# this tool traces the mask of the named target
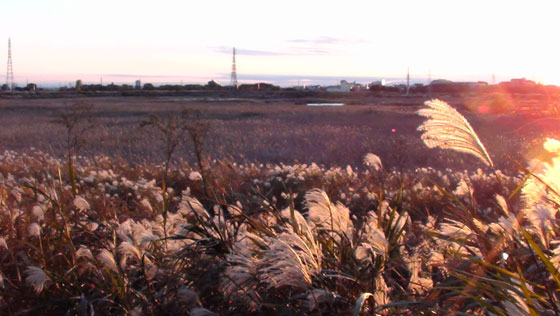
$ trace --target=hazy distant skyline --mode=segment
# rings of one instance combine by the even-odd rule
[[[560,46],[556,43],[560,2],[554,1],[356,1],[352,2],[302,1],[286,1],[274,3],[258,1],[97,1],[21,1],[4,2],[0,14],[0,83],[5,81],[8,37],[12,39],[13,68],[17,83],[34,82],[66,83],[81,79],[85,82],[98,82],[102,76],[105,82],[165,82],[204,83],[212,79],[228,85],[231,66],[231,49],[236,46],[239,83],[262,81],[285,85],[301,83],[323,84],[317,81],[359,78],[405,78],[408,65],[413,78],[443,78],[454,80],[491,80],[494,73],[497,81],[523,77],[548,84],[560,84]],[[118,75],[125,81],[113,80],[108,75]]]

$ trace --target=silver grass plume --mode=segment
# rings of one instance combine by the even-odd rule
[[[116,273],[118,273],[118,269],[114,256],[110,251],[106,249],[102,249],[96,257],[101,263],[109,269],[115,272]]]
[[[313,226],[325,229],[330,229],[338,232],[350,234],[353,229],[349,210],[343,205],[340,202],[336,204],[332,204],[326,192],[320,189],[313,189],[305,193],[306,207],[309,211],[308,216],[309,223]]]
[[[259,277],[263,282],[268,284],[268,288],[280,288],[286,286],[302,289],[308,288],[312,282],[312,278],[320,272],[321,268],[322,257],[321,250],[318,243],[314,240],[305,240],[305,238],[293,232],[286,232],[281,234],[276,238],[272,240],[268,250],[263,251],[264,259],[260,262]]]
[[[493,163],[486,150],[476,134],[468,122],[460,113],[445,102],[437,99],[433,99],[424,103],[427,107],[418,111],[417,114],[428,118],[428,120],[421,124],[417,130],[423,132],[421,138],[426,145],[430,148],[438,147],[442,149],[450,149],[471,154],[483,161],[484,163],[493,168]]]
[[[531,177],[528,178],[522,189],[522,199],[524,203],[524,209],[529,212],[534,211],[538,205],[544,205],[548,207],[554,208],[554,205],[560,205],[560,141],[552,138],[547,138],[543,145],[545,151],[547,156],[551,157],[549,161],[539,158],[532,159],[529,163],[529,168],[531,171]]]
[[[4,237],[0,237],[0,248],[5,248],[7,250],[9,249],[5,239]]]
[[[25,271],[27,275],[26,279],[25,279],[27,284],[33,287],[36,293],[39,293],[44,289],[46,282],[50,280],[50,279],[43,270],[39,267],[33,266],[29,266]]]
[[[314,236],[311,228],[308,224],[303,216],[299,211],[295,210],[291,211],[290,208],[285,208],[281,213],[282,218],[290,221],[296,226],[295,231],[305,238],[309,241],[314,240]],[[294,232],[294,230],[289,228],[290,226],[286,227],[292,232]]]
[[[76,258],[84,257],[90,259],[90,260],[94,260],[93,255],[90,249],[83,245],[81,245],[79,249],[75,252]]]
[[[41,234],[41,230],[40,226],[36,223],[31,223],[33,224],[30,224],[28,229],[29,235],[30,236],[34,236],[39,237]]]
[[[361,260],[371,259],[371,254],[376,254],[384,256],[386,255],[389,247],[389,244],[383,231],[378,227],[377,222],[377,218],[376,214],[372,210],[368,215],[365,223],[362,229],[364,239],[355,250],[355,255],[358,260],[363,261]]]
[[[232,251],[225,256],[228,264],[225,270],[220,283],[222,290],[228,299],[241,302],[249,306],[249,310],[256,310],[257,306],[261,299],[257,290],[258,282],[258,257],[262,255],[262,251],[259,245],[265,246],[268,242],[259,236],[249,232],[247,232],[233,244]]]
[[[373,170],[378,171],[382,169],[383,168],[382,165],[381,159],[376,155],[371,153],[367,153],[363,160],[363,161],[365,165],[372,168]]]
[[[134,257],[140,261],[142,260],[142,255],[139,249],[136,247],[131,243],[127,241],[123,241],[119,246],[118,249],[120,253],[126,256],[129,256]]]
[[[183,192],[181,201],[177,212],[188,218],[193,218],[197,216],[203,219],[209,219],[210,216],[202,204],[195,198],[190,196],[187,192]]]
[[[84,198],[80,196],[76,196],[76,197],[73,201],[73,205],[80,211],[85,211],[90,209],[90,204]]]

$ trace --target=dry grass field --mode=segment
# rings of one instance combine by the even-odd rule
[[[346,166],[360,166],[363,156],[370,151],[380,156],[389,167],[468,167],[472,161],[467,157],[453,154],[442,157],[437,150],[428,150],[421,144],[416,129],[421,119],[414,114],[426,99],[422,97],[353,100],[343,107],[307,107],[304,100],[276,100],[169,97],[107,97],[103,98],[20,99],[0,99],[0,149],[13,149],[24,153],[32,147],[59,157],[65,152],[64,126],[55,123],[56,111],[76,103],[88,103],[94,106],[91,115],[94,120],[94,127],[88,130],[84,138],[86,142],[80,153],[86,156],[101,154],[131,162],[159,162],[163,160],[161,153],[163,145],[151,128],[140,128],[141,121],[151,114],[162,116],[176,115],[185,109],[201,110],[201,119],[211,124],[204,142],[204,151],[213,159],[241,162],[284,163],[296,162]],[[550,132],[550,126],[545,128],[531,123],[531,119],[518,115],[498,115],[475,116],[466,114],[468,118],[486,143],[491,144],[494,153],[499,157],[507,153],[518,159],[524,157],[517,155],[533,144],[530,140]],[[189,138],[184,140],[177,150],[178,156],[188,161],[195,161]],[[509,162],[498,157],[498,166],[508,168]],[[457,104],[466,103],[460,99],[450,99]]]
[[[289,315],[560,315],[560,149],[556,118],[535,112],[474,115],[464,109],[469,100],[448,99],[459,111],[440,101],[425,102],[421,97],[354,100],[344,107],[306,107],[303,100],[145,98],[0,99],[0,315]],[[182,116],[183,110],[200,111],[200,116]],[[93,107],[74,107],[90,103]]]

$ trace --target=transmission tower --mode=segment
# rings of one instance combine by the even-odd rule
[[[410,81],[410,67],[408,67],[407,74],[407,80],[406,93],[407,97],[409,95]]]
[[[7,65],[6,82],[6,86],[7,84],[9,90],[13,92],[14,86],[14,78],[12,62],[11,49],[11,41],[12,40],[8,39],[8,58]]]
[[[235,48],[233,48],[233,59],[232,63],[231,82],[231,86],[236,89],[237,89],[238,85],[236,67],[235,52]]]

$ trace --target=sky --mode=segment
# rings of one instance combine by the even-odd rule
[[[213,79],[222,84],[229,84],[233,46],[237,51],[237,72],[240,83],[263,81],[285,86],[298,84],[333,84],[342,79],[365,82],[386,77],[388,82],[404,80],[409,66],[411,78],[419,82],[441,78],[459,81],[481,80],[492,82],[493,74],[497,81],[523,77],[547,84],[560,84],[559,1],[451,1],[375,1],[291,1],[239,1],[101,0],[94,1],[30,0],[0,0],[0,83],[5,80],[8,37],[12,42],[12,57],[15,80],[20,86],[28,82],[65,84],[80,79],[86,83],[132,83],[136,80],[158,83],[204,83]]]

